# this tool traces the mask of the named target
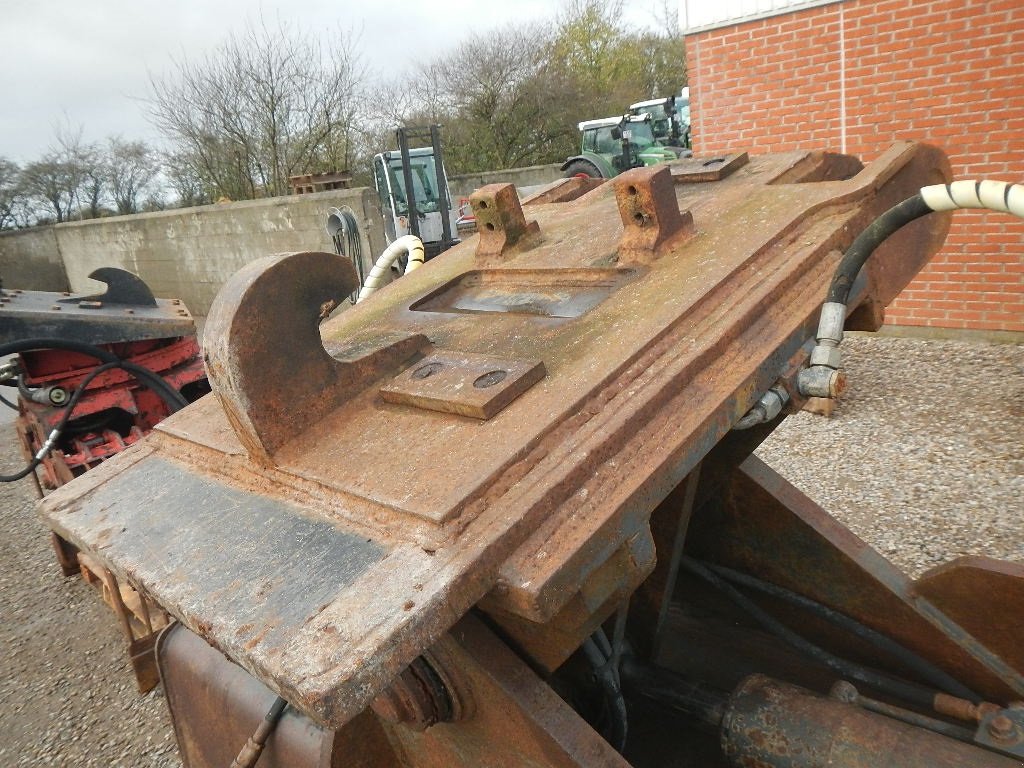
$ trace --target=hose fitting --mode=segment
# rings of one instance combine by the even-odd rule
[[[845,376],[840,372],[841,364],[841,353],[839,347],[842,340],[847,308],[843,303],[830,301],[823,304],[816,337],[817,343],[810,356],[810,367],[801,371],[798,376],[797,384],[800,394],[806,397],[834,398],[839,396],[845,385]]]
[[[767,423],[777,417],[790,398],[785,388],[780,385],[775,385],[760,396],[757,402],[736,424],[732,429],[737,430],[747,429],[761,423]]]

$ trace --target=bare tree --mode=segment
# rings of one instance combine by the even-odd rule
[[[22,184],[20,167],[14,162],[5,157],[0,157],[0,230],[11,229],[27,225],[28,209],[26,198]]]
[[[139,211],[140,201],[152,191],[151,187],[160,170],[160,164],[156,153],[142,141],[127,141],[119,137],[113,137],[108,140],[108,148],[105,166],[105,175],[107,184],[118,214],[131,214]]]
[[[22,171],[21,178],[22,187],[29,197],[41,204],[42,208],[58,223],[69,220],[76,204],[80,173],[78,168],[62,159],[57,153],[49,152],[42,159],[27,164]]]
[[[240,36],[233,36],[203,61],[176,61],[171,76],[150,76],[151,92],[147,102],[150,118],[217,195],[237,199],[284,194],[289,190],[288,177],[302,173],[343,170],[348,166],[353,146],[352,130],[359,103],[362,74],[352,34],[340,33],[326,46],[318,39],[279,21],[274,25],[262,20],[248,26]]]

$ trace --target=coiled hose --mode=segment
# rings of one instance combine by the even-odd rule
[[[355,214],[348,206],[340,208],[329,208],[326,226],[326,230],[332,241],[337,253],[352,260],[359,284],[363,284],[366,278],[361,239],[359,233],[357,220]],[[357,292],[353,292],[350,298],[350,302],[355,304],[357,300]]]

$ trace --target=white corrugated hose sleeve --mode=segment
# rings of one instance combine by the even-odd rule
[[[964,180],[945,185],[934,185],[921,188],[920,193],[926,205],[934,211],[946,211],[968,208],[1006,212],[1024,219],[1024,184],[1018,184],[991,180],[979,181]]]
[[[357,300],[358,304],[378,289],[392,264],[404,254],[408,254],[409,258],[406,272],[412,271],[422,265],[424,258],[424,248],[421,240],[413,235],[407,235],[399,238],[389,245],[377,260],[360,291]]]

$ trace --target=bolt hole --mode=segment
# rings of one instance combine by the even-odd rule
[[[494,231],[495,227],[496,226],[492,223],[489,222],[485,223],[485,228],[489,231]]]
[[[439,372],[443,367],[442,363],[432,362],[417,368],[413,373],[411,378],[419,380],[425,379]]]
[[[632,185],[628,186],[627,191],[629,195],[636,195],[638,191],[636,187]]]
[[[476,388],[484,389],[495,385],[503,381],[507,376],[506,370],[495,370],[486,373],[477,378],[472,385]]]
[[[645,223],[646,218],[643,213],[639,212],[633,213],[633,218],[635,222],[641,225]]]
[[[488,205],[486,201],[485,200],[482,200],[478,201],[478,207],[481,209],[487,209]]]

